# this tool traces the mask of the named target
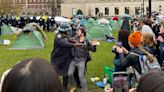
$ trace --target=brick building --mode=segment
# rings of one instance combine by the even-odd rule
[[[18,14],[27,13],[25,14],[37,15],[42,14],[47,12],[49,15],[57,14],[60,15],[60,13],[58,13],[60,9],[57,8],[60,8],[60,3],[59,1],[61,0],[0,0],[0,3],[3,4],[4,2],[11,5],[7,6],[11,8],[10,10],[12,10],[10,11]]]

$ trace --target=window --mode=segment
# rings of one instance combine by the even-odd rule
[[[109,15],[109,8],[107,6],[105,9],[105,15]]]
[[[115,7],[115,15],[119,15],[119,7]]]
[[[142,11],[140,11],[140,7],[135,7],[135,15],[140,15],[138,14]]]
[[[32,0],[29,0],[29,2],[32,2]]]
[[[159,6],[159,12],[163,11],[162,10],[162,6],[160,4]]]
[[[99,8],[95,8],[95,15],[98,15],[99,13]]]
[[[146,13],[148,16],[149,12],[149,7],[146,7]]]
[[[125,14],[129,14],[129,10],[130,12],[129,8],[130,7],[125,7]]]
[[[25,0],[21,1],[24,3],[25,3]]]
[[[20,4],[22,0],[19,0],[19,2]]]
[[[76,15],[76,8],[72,8],[72,15]]]

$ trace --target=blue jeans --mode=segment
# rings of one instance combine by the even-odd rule
[[[86,80],[84,76],[85,72],[85,63],[87,62],[83,61],[79,61],[77,62],[73,60],[70,65],[69,68],[68,73],[69,79],[71,86],[74,86],[74,73],[77,66],[78,72],[78,74],[82,88],[82,92],[87,92],[87,85]]]

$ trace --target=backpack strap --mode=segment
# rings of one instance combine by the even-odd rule
[[[139,73],[133,66],[132,68],[133,70],[137,80],[139,82],[141,77],[141,73],[140,75]]]
[[[139,57],[139,61],[141,68],[141,74],[145,73],[146,71],[147,69],[148,71],[148,67],[146,63],[147,63],[147,62],[143,60],[143,55],[140,55],[136,53],[132,52],[129,53],[131,54]]]

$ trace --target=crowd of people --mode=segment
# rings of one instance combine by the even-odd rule
[[[56,22],[55,23],[55,18],[56,17],[52,16],[51,17],[46,15],[36,16],[28,16],[24,15],[20,16],[14,16],[2,15],[4,16],[0,16],[0,25],[4,24],[19,28],[20,28],[22,29],[26,24],[31,23],[33,22],[38,24],[39,26],[43,27],[43,30],[47,30],[49,33],[49,31],[53,31],[52,29],[57,26],[58,26]]]
[[[74,22],[70,24],[66,23],[62,23],[58,28],[58,32],[55,36],[54,43],[54,47],[51,54],[51,60],[49,65],[46,60],[32,58],[30,59],[26,59],[17,64],[11,69],[8,72],[4,77],[5,77],[3,81],[1,81],[1,92],[67,92],[67,91],[71,92],[75,92],[77,87],[81,88],[83,92],[88,92],[87,83],[85,77],[85,73],[87,66],[87,62],[93,59],[92,58],[89,53],[89,51],[96,52],[96,48],[98,44],[98,41],[94,39],[90,42],[86,37],[86,28],[78,23]],[[136,19],[130,24],[128,17],[123,19],[123,24],[118,33],[118,39],[117,43],[113,47],[113,51],[115,55],[114,60],[115,72],[120,72],[125,71],[129,73],[129,80],[135,78],[139,86],[134,86],[130,85],[130,88],[137,88],[137,92],[163,92],[163,87],[162,83],[164,82],[163,77],[164,79],[164,73],[160,70],[164,70],[164,18],[159,22],[161,23],[156,23],[156,19],[147,18],[139,19],[141,20]],[[26,23],[35,22],[41,26],[45,27],[49,25],[54,26],[55,22],[53,18],[49,19],[50,18],[44,19],[42,16],[38,21],[34,16],[32,20],[29,18],[24,19],[24,17],[20,17],[20,19],[14,18],[10,18],[3,15],[0,19],[1,24],[4,23],[8,25],[13,25],[11,26],[22,28]],[[145,63],[141,63],[141,61],[145,62],[146,59],[146,64],[151,67],[146,68],[144,67]],[[59,76],[63,76],[63,83],[60,83]],[[134,27],[134,32],[131,32],[131,25]],[[70,83],[70,88],[68,88],[68,83]],[[113,88],[108,92],[113,92]],[[128,91],[135,92],[133,89]]]
[[[115,54],[114,62],[115,68],[115,72],[127,71],[129,74],[129,80],[134,79],[138,82],[141,83],[139,82],[143,83],[142,76],[150,72],[151,71],[159,71],[163,70],[164,56],[164,18],[161,19],[160,23],[156,24],[158,23],[153,19],[147,18],[143,18],[145,19],[137,20],[134,22],[136,23],[134,32],[131,33],[129,30],[131,24],[128,23],[130,22],[126,20],[128,19],[124,19],[123,23],[124,23],[121,28],[118,35],[118,40],[117,44],[113,46],[113,51]],[[141,88],[143,89],[138,89],[138,91],[136,92],[162,92],[162,89],[155,89],[149,90],[149,88]],[[131,85],[129,85],[132,87],[135,87]],[[148,90],[150,91],[145,91]]]

